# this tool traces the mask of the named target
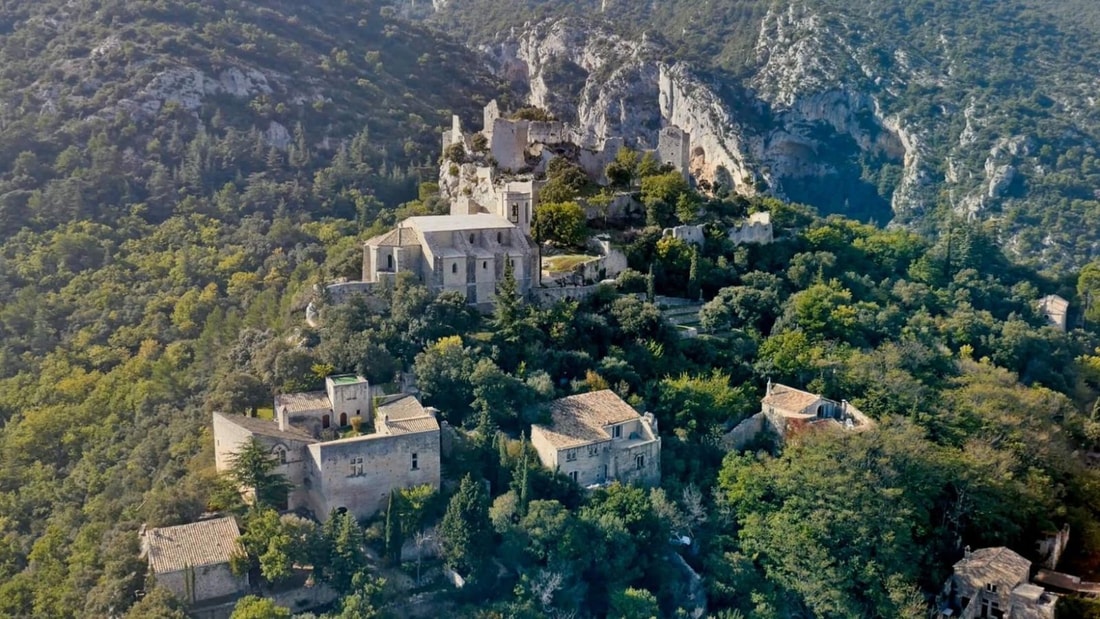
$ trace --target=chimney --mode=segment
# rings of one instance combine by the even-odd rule
[[[771,395],[773,386],[772,380],[771,380],[769,376],[766,388],[766,395]]]

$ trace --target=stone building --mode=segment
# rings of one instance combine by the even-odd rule
[[[364,246],[363,277],[365,282],[378,283],[394,279],[398,273],[407,272],[416,276],[434,295],[448,290],[460,293],[473,305],[490,307],[498,284],[503,279],[506,261],[511,263],[519,291],[523,296],[539,284],[540,269],[537,248],[515,224],[496,214],[459,215],[412,217],[401,222],[396,229],[367,241]]]
[[[143,533],[142,550],[157,584],[163,586],[188,605],[199,605],[205,602],[235,597],[246,593],[249,585],[247,576],[235,576],[230,569],[230,558],[240,551],[238,540],[241,534],[233,517],[225,517],[177,526],[149,529]]]
[[[818,395],[769,381],[767,387],[765,396],[762,400],[762,411],[768,424],[781,440],[791,434],[810,429],[833,427],[851,430],[863,430],[875,425],[871,419],[846,401],[837,402]]]
[[[327,392],[279,395],[275,402],[275,420],[271,421],[214,412],[213,417],[216,464],[219,471],[230,470],[233,456],[247,440],[255,438],[269,451],[277,463],[276,472],[285,476],[291,486],[286,507],[292,510],[305,510],[322,519],[334,509],[345,509],[359,519],[371,516],[384,506],[391,491],[426,484],[438,489],[440,484],[440,428],[433,409],[426,408],[412,395],[372,397],[369,385],[360,377],[340,376],[326,379]]]
[[[532,425],[531,442],[544,466],[568,476],[583,487],[599,486],[617,481],[625,484],[654,485],[660,483],[660,454],[661,440],[657,432],[657,423],[652,414],[641,415],[612,391],[604,390],[561,398],[551,403],[551,425]]]
[[[1068,322],[1068,314],[1069,302],[1065,299],[1057,295],[1048,295],[1039,300],[1038,305],[1039,311],[1046,316],[1049,322],[1054,326],[1063,332],[1067,330]]]
[[[948,579],[941,597],[938,617],[967,619],[991,617],[1010,619],[1053,619],[1058,596],[1047,591],[1042,587],[1029,582],[1031,562],[1008,548],[1003,547],[985,548],[971,551],[968,546],[965,557],[954,565],[952,576]]]

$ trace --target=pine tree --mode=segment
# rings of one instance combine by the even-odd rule
[[[440,540],[444,560],[447,566],[467,576],[473,576],[479,571],[492,547],[492,531],[488,513],[489,502],[483,484],[474,480],[471,475],[465,475],[457,492],[451,499],[440,525]]]
[[[403,534],[400,516],[400,497],[396,490],[391,490],[385,518],[385,552],[387,561],[391,565],[399,565],[401,558],[401,550],[403,543]]]
[[[271,472],[278,464],[263,445],[253,437],[242,445],[239,451],[230,457],[230,475],[239,487],[255,490],[255,508],[280,507],[285,503],[290,484],[283,475]]]

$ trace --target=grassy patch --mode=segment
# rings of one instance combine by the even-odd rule
[[[558,272],[569,271],[579,265],[598,257],[592,256],[575,254],[563,255],[547,257],[543,259],[543,269],[553,272]]]
[[[257,409],[257,418],[267,420],[274,420],[274,412],[273,407],[261,407]]]

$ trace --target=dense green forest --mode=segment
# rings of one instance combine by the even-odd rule
[[[770,200],[708,199],[655,173],[640,185],[650,223],[729,223],[752,210],[771,209],[781,237],[773,246],[732,247],[715,232],[702,251],[660,237],[657,227],[617,232],[632,264],[615,285],[586,300],[543,307],[520,304],[505,286],[493,316],[478,316],[459,299],[401,281],[383,313],[357,302],[323,309],[324,326],[312,330],[301,319],[317,282],[358,272],[360,241],[406,215],[441,211],[432,187],[441,126],[452,110],[465,114],[503,91],[461,46],[366,1],[321,4],[134,2],[7,2],[0,9],[0,617],[180,617],[172,601],[147,585],[136,536],[140,527],[183,523],[215,508],[241,512],[249,558],[274,583],[292,559],[311,562],[343,595],[332,616],[374,617],[400,594],[380,581],[363,545],[392,549],[395,540],[437,522],[445,538],[444,561],[470,577],[470,586],[445,600],[459,617],[674,616],[685,594],[667,559],[676,551],[701,575],[715,616],[912,616],[967,545],[1007,544],[1029,550],[1037,533],[1069,522],[1075,534],[1070,567],[1086,575],[1100,569],[1097,474],[1082,463],[1084,451],[1100,448],[1100,353],[1095,330],[1058,332],[1035,313],[1034,299],[1054,291],[1079,301],[1100,292],[1100,268],[1055,281],[1006,259],[994,228],[956,222],[933,242],[901,230],[887,231]],[[239,505],[214,473],[209,410],[239,412],[268,403],[274,393],[311,388],[325,371],[357,371],[383,382],[403,367],[417,370],[423,397],[467,437],[447,466],[446,497],[402,493],[377,523],[335,518],[318,527]],[[539,467],[523,436],[551,398],[607,387],[661,420],[664,482],[657,490],[617,487],[589,494]],[[717,445],[721,432],[753,412],[768,378],[849,400],[880,422],[871,433],[818,435],[727,457]],[[193,67],[217,82],[230,67],[261,72],[270,90],[239,97],[212,87],[198,98],[158,95],[147,87],[165,73]],[[684,340],[647,298],[701,294],[704,337]],[[259,600],[247,600],[239,616],[281,616]],[[271,545],[284,534],[313,543],[288,549]],[[672,536],[690,536],[691,546],[672,548]],[[287,128],[285,144],[271,122]]]
[[[1100,126],[1093,96],[1100,71],[1100,6],[1095,2],[1050,0],[897,0],[857,3],[828,0],[798,2],[759,0],[636,2],[610,1],[522,2],[523,9],[487,0],[454,0],[433,11],[434,3],[400,3],[404,10],[461,36],[475,46],[507,36],[527,22],[566,16],[600,23],[634,40],[644,34],[657,48],[655,61],[685,61],[715,85],[734,117],[747,123],[746,132],[765,135],[776,121],[773,108],[749,84],[767,60],[767,38],[761,39],[763,20],[790,13],[799,25],[786,24],[787,34],[806,54],[827,56],[801,60],[839,69],[837,76],[825,76],[824,88],[875,96],[884,115],[897,117],[918,139],[924,174],[918,208],[893,213],[896,221],[927,234],[941,230],[952,217],[973,210],[978,218],[997,223],[996,235],[1018,261],[1061,270],[1078,268],[1097,256],[1097,228],[1087,224],[1100,217],[1098,149]],[[844,171],[840,179],[788,181],[786,193],[823,210],[865,219],[868,208],[836,198],[837,183],[875,188],[883,195],[875,217],[881,224],[897,182],[898,162],[877,159],[869,152],[853,158],[840,141],[822,150],[820,157]],[[985,195],[989,173],[1002,164],[1013,166],[1013,178],[996,197]]]

